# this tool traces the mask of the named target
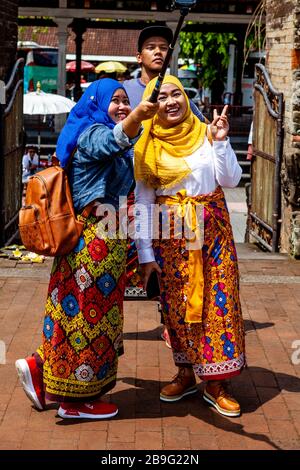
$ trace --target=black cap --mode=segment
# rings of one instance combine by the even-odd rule
[[[157,37],[162,37],[166,39],[169,45],[172,42],[173,38],[173,33],[171,29],[169,27],[165,26],[150,26],[145,28],[141,31],[141,32],[138,39],[138,51],[141,52],[143,44],[148,38],[156,36]]]

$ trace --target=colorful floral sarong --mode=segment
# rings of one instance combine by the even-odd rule
[[[187,299],[186,294],[186,287],[189,281],[189,252],[187,248],[187,243],[184,237],[178,239],[174,238],[174,231],[171,230],[171,239],[164,239],[160,238],[153,243],[156,259],[162,270],[161,281],[161,299],[164,321],[169,331],[175,364],[179,366],[193,366],[195,373],[201,378],[207,380],[225,379],[240,373],[245,361],[244,350],[244,329],[239,296],[239,276],[237,262],[237,258],[229,215],[223,191],[219,186],[213,193],[194,198],[204,206],[204,243],[202,248],[204,287],[202,319],[201,323],[189,323],[185,321]],[[174,221],[174,213],[170,205],[170,219]]]
[[[99,236],[100,219],[94,215],[90,215],[77,245],[69,255],[55,258],[51,274],[46,305],[42,346],[37,352],[43,365],[43,378],[47,398],[56,401],[73,401],[85,399],[89,397],[97,398],[114,387],[116,380],[118,357],[123,351],[122,337],[123,325],[123,304],[125,284],[126,246],[126,239],[110,239]]]

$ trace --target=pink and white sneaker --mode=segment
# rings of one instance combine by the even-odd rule
[[[16,369],[22,386],[25,393],[29,399],[38,410],[42,410],[45,409],[45,393],[43,387],[43,377],[41,369],[37,366],[35,358],[31,356],[24,359],[18,359],[15,363]]]
[[[111,403],[106,403],[99,400],[98,401],[87,403],[62,403],[58,410],[58,414],[61,418],[82,419],[86,418],[91,419],[105,419],[113,417],[118,414],[118,409],[116,405]]]

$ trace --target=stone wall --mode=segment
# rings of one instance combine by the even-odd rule
[[[10,71],[16,59],[17,41],[18,31],[17,27],[18,7],[18,0],[1,0],[0,5],[0,80],[6,81],[7,75]]]
[[[266,47],[267,55],[266,66],[274,86],[278,91],[284,94],[285,109],[284,120],[284,137],[283,162],[281,174],[282,180],[282,219],[281,242],[281,251],[287,252],[300,258],[300,11],[299,0],[266,0],[266,9],[267,13],[266,24]]]

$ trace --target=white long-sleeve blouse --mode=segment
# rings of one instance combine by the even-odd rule
[[[184,158],[191,169],[191,173],[179,183],[171,188],[156,190],[137,180],[135,191],[135,203],[138,208],[142,207],[147,209],[147,214],[145,218],[145,210],[137,209],[135,217],[135,225],[136,229],[135,238],[138,254],[139,263],[143,263],[150,262],[155,260],[152,244],[152,239],[150,235],[146,237],[142,234],[151,234],[152,220],[152,210],[156,197],[161,195],[168,196],[175,195],[180,190],[185,189],[188,196],[196,196],[210,193],[214,191],[218,185],[231,188],[236,187],[241,178],[242,170],[238,163],[237,159],[228,139],[224,141],[213,141],[212,146],[206,137],[203,145],[195,152],[191,155]]]

